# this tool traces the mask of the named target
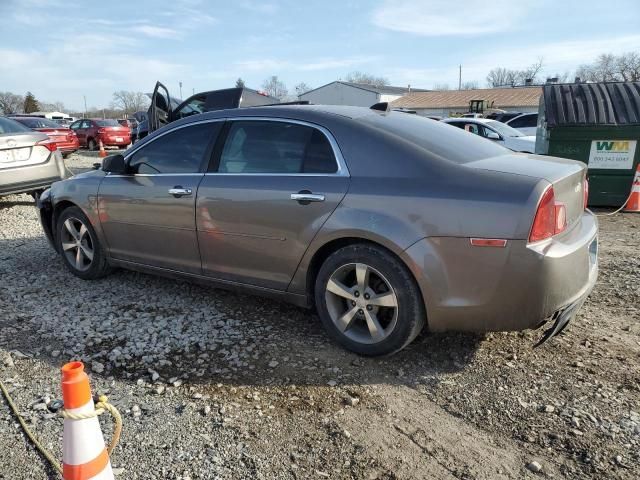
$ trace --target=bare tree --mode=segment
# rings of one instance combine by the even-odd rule
[[[446,91],[450,90],[450,87],[448,83],[438,83],[434,84],[432,89],[435,91]]]
[[[501,67],[497,67],[491,70],[487,76],[487,83],[489,87],[514,86],[525,85],[529,79],[534,84],[540,81],[539,76],[543,68],[543,59],[540,57],[537,61],[525,69],[521,70],[514,70]]]
[[[379,87],[389,85],[388,79],[384,77],[378,77],[368,73],[357,71],[353,71],[346,76],[345,79],[346,82],[362,84],[371,85]]]
[[[23,113],[22,112],[24,104],[24,98],[20,95],[14,94],[10,92],[0,92],[0,111],[5,114]]]
[[[149,99],[144,93],[140,92],[126,91],[122,90],[113,93],[113,100],[111,104],[111,108],[121,110],[124,114],[128,115],[138,111],[147,110],[149,103]]]
[[[65,108],[64,103],[60,101],[50,102],[40,102],[40,109],[43,111],[49,111],[64,112]]]
[[[273,75],[264,81],[262,85],[263,90],[269,95],[276,98],[281,99],[286,98],[288,94],[288,91],[285,83],[279,80],[277,76]]]
[[[508,85],[512,85],[514,81],[513,71],[502,67],[496,67],[489,72],[486,79],[489,87],[498,87]]]
[[[621,80],[628,81],[640,81],[640,55],[634,52],[630,52],[620,55],[617,59],[617,70]]]
[[[461,85],[461,89],[464,90],[469,90],[478,89],[479,87],[479,85],[477,81],[466,81],[468,82],[463,82]]]
[[[312,88],[312,87],[308,85],[304,82],[301,82],[294,87],[297,96],[299,96],[313,89]]]

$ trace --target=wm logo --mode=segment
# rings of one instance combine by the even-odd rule
[[[597,141],[596,143],[597,151],[600,152],[608,151],[617,152],[629,152],[629,141]]]

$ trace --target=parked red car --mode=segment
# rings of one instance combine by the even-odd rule
[[[74,131],[55,122],[55,121],[44,118],[31,116],[11,116],[12,119],[32,129],[46,134],[56,145],[58,149],[62,154],[65,159],[72,153],[79,149],[79,141]]]
[[[98,148],[100,139],[104,146],[116,146],[120,148],[126,148],[131,142],[131,133],[130,128],[119,124],[117,120],[109,119],[81,119],[71,124],[70,127],[76,134],[79,140],[81,146],[86,147],[90,150],[94,150]]]

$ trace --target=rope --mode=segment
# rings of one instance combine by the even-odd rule
[[[119,441],[122,429],[122,418],[116,407],[108,402],[107,396],[101,395],[95,405],[95,411],[87,414],[77,414],[71,413],[62,409],[59,415],[64,418],[76,420],[86,419],[96,417],[107,411],[111,414],[114,420],[114,430],[112,436],[111,443],[107,446],[107,451],[110,457]],[[62,466],[53,455],[53,454],[42,445],[32,432],[19,412],[18,409],[4,384],[0,380],[0,388],[11,410],[17,418],[25,433],[37,449],[48,461],[53,468],[61,475],[63,474]]]
[[[630,199],[632,194],[633,194],[633,186],[629,195],[621,207],[620,207],[616,210],[612,212],[604,214],[593,214],[597,217],[611,216],[616,214],[620,212],[620,211],[624,209]]]

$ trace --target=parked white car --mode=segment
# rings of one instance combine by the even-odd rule
[[[447,118],[442,121],[452,125],[496,142],[514,151],[518,152],[535,153],[535,136],[526,136],[517,130],[503,123],[494,120],[481,118]]]
[[[538,113],[526,113],[509,120],[505,123],[511,127],[516,129],[525,135],[536,136],[537,125],[538,117]]]

